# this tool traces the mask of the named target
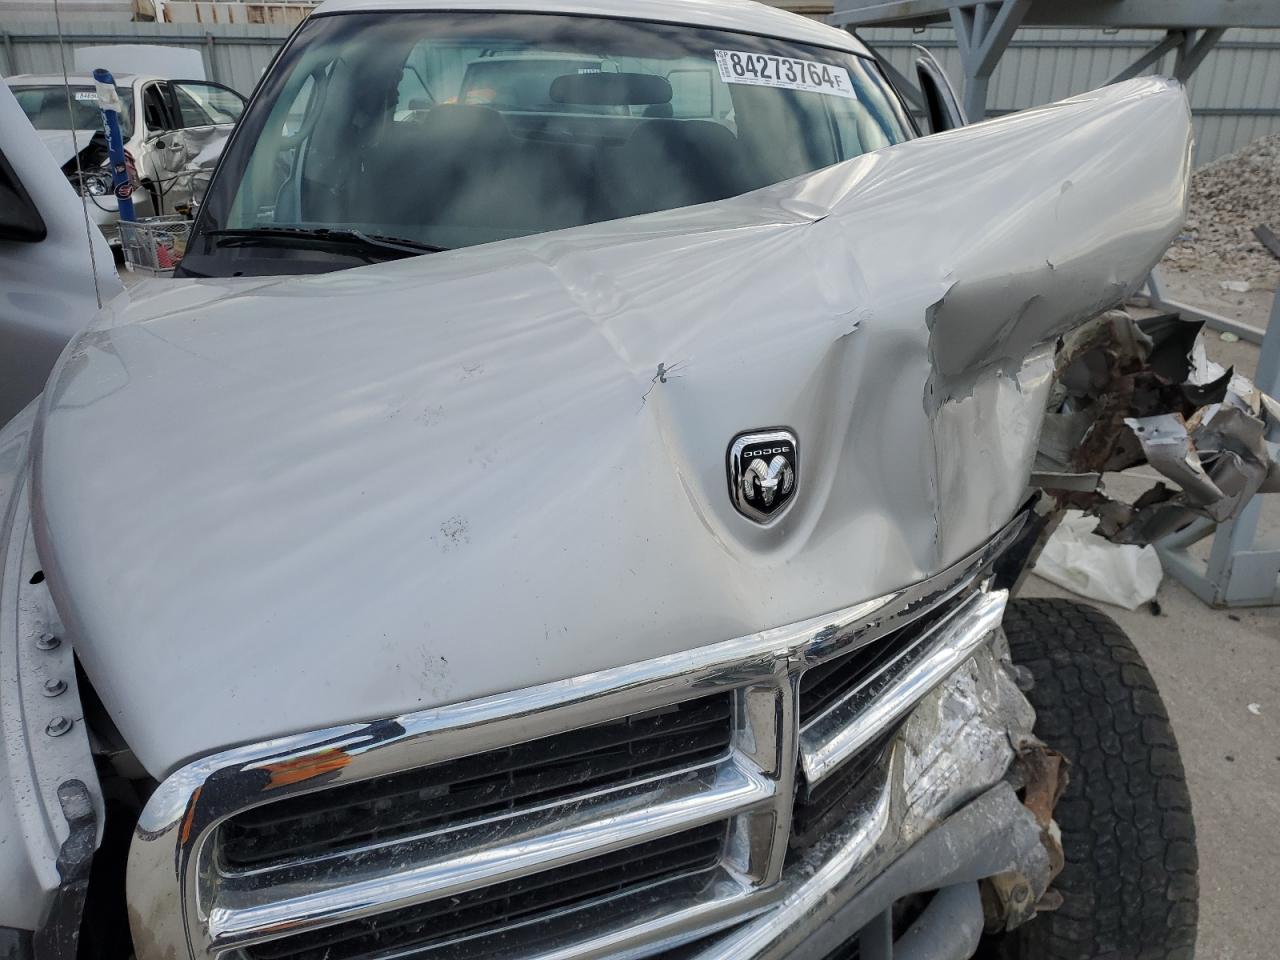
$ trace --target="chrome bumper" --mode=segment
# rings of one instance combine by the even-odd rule
[[[861,940],[862,956],[901,960],[958,960],[972,956],[984,926],[977,888],[981,879],[1014,870],[1027,876],[1049,868],[1038,825],[1009,784],[1001,783],[972,800],[895,860],[878,868],[854,868],[837,875],[814,876],[796,885],[780,906],[709,946],[696,960],[733,957],[739,960],[819,960],[853,940]],[[893,942],[886,920],[895,902],[911,893],[941,891],[914,925]]]
[[[854,938],[880,935],[871,925],[905,895],[964,886],[997,874],[1014,872],[1031,879],[1032,888],[1042,891],[1051,879],[1051,864],[1036,820],[1003,777],[1012,757],[1009,742],[1029,742],[1034,715],[1001,667],[998,640],[995,651],[984,645],[952,677],[919,704],[894,746],[888,775],[863,808],[808,857],[787,870],[780,885],[779,901],[771,910],[708,943],[695,960],[818,960]],[[884,956],[900,960],[971,956],[983,924],[980,905],[974,920],[971,898],[959,896],[939,907],[953,912],[968,911],[967,923],[950,924],[944,945],[926,941],[923,933],[911,931]]]
[[[999,784],[1014,757],[1012,744],[1029,735],[1033,714],[1002,665],[1001,619],[1008,594],[977,588],[979,580],[1021,527],[1017,523],[940,577],[834,614],[673,656],[475,702],[250,745],[199,761],[170,776],[154,793],[140,820],[130,855],[128,893],[139,960],[174,956],[211,957],[455,896],[601,856],[707,823],[727,824],[723,855],[712,882],[676,896],[619,895],[606,903],[548,919],[535,948],[523,946],[531,925],[439,951],[450,960],[499,955],[526,960],[631,960],[684,944],[705,945],[704,960],[787,956],[796,937],[827,920],[954,811]],[[230,817],[266,802],[444,762],[717,693],[733,697],[732,742],[726,759],[672,776],[593,792],[557,809],[515,814],[398,844],[393,857],[373,845],[348,858],[329,857],[243,872],[223,871],[218,851],[219,827]],[[949,606],[927,635],[930,641],[867,700],[854,692],[802,726],[796,698],[804,671],[872,643],[942,604]],[[852,814],[798,858],[787,854],[798,775],[818,783],[859,750],[901,725]]]

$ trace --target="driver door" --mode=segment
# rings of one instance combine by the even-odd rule
[[[144,133],[136,160],[140,178],[151,196],[156,215],[173,213],[173,207],[167,203],[173,182],[180,168],[180,159],[172,142],[172,134],[178,126],[172,112],[168,84],[164,81],[146,83],[142,89],[140,117]]]
[[[210,81],[174,80],[167,83],[166,111],[170,128],[155,140],[152,154],[157,170],[162,172],[162,213],[188,213],[201,196],[229,135],[243,112],[245,99],[231,88]]]

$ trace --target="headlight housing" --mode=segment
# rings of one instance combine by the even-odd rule
[[[104,196],[112,193],[112,181],[109,174],[98,172],[86,172],[78,175],[74,175],[70,178],[73,186],[81,196],[88,197]]]

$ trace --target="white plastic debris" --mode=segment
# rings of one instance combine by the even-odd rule
[[[1154,547],[1114,544],[1091,532],[1098,521],[1072,509],[1066,512],[1060,524],[1047,543],[1033,571],[1046,580],[1087,598],[1124,607],[1132,610],[1154,598],[1164,573]]]
[[[1249,292],[1251,288],[1251,284],[1247,281],[1239,280],[1220,281],[1221,288],[1225,291],[1241,293]]]
[[[1202,386],[1214,382],[1225,374],[1226,368],[1209,358],[1206,353],[1203,331],[1195,339],[1190,355],[1191,365],[1191,370],[1188,376],[1188,382],[1193,384]]]
[[[1222,331],[1219,336],[1219,339],[1223,342],[1233,343],[1239,341],[1239,336],[1236,334],[1229,331]]]
[[[1247,706],[1248,711],[1255,716],[1261,715],[1261,705],[1258,703],[1249,703]]]

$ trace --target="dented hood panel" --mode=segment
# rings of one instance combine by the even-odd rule
[[[188,758],[242,741],[469,699],[683,650],[817,615],[929,576],[972,550],[1009,519],[1024,496],[1059,332],[1115,303],[1139,283],[1178,229],[1184,210],[1191,124],[1181,89],[1148,78],[944,135],[913,141],[783,184],[716,204],[315,277],[184,283],[109,311],[67,351],[45,396],[36,470],[36,526],[48,578],[93,683],[143,764],[158,777]],[[737,432],[784,425],[799,435],[800,487],[783,519],[761,527],[735,513],[726,491],[726,448]]]

